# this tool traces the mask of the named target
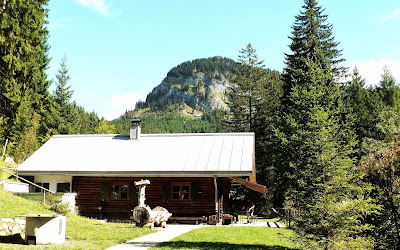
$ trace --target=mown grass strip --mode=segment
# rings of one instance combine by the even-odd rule
[[[287,229],[281,229],[261,227],[229,227],[225,226],[221,227],[218,226],[206,227],[194,230],[177,237],[170,241],[161,244],[150,249],[231,249],[240,250],[271,249],[300,249],[299,245],[289,239],[290,237],[294,236],[294,232]]]

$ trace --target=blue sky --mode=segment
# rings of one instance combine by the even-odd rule
[[[264,60],[267,68],[283,71],[284,63],[284,53],[289,51],[288,46],[291,42],[288,38],[295,17],[301,9],[303,0],[270,1],[266,0],[204,0],[200,1],[184,0],[51,0],[49,4],[49,55],[52,59],[48,70],[49,78],[54,79],[62,57],[65,52],[71,79],[68,83],[74,91],[73,99],[88,111],[95,111],[99,116],[109,120],[116,118],[126,110],[130,110],[138,99],[144,99],[149,92],[161,82],[171,68],[187,60],[217,56],[224,56],[236,60],[240,50],[250,42],[257,51],[259,59]],[[333,33],[346,60],[345,65],[351,68],[357,66],[368,84],[377,84],[385,64],[395,77],[400,81],[400,0],[375,1],[371,0],[319,0],[320,4],[325,8],[329,23],[333,24]]]

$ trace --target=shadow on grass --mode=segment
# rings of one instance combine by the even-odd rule
[[[273,246],[245,244],[236,244],[221,242],[190,242],[180,241],[177,241],[173,242],[165,242],[158,245],[153,248],[161,248],[165,247],[173,249],[181,249],[185,248],[194,249],[224,249],[247,250],[254,250],[258,249],[275,250],[293,249],[294,250],[299,248],[291,248],[279,246]]]
[[[16,235],[8,236],[0,236],[0,243],[19,244],[24,244],[25,242],[23,238],[22,238],[20,234],[14,234]]]

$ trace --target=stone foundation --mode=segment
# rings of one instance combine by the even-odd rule
[[[22,219],[2,218],[0,218],[0,236],[10,236],[18,234],[20,234],[22,238],[25,238],[25,231],[26,221]]]

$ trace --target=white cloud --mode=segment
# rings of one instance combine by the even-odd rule
[[[111,3],[106,3],[106,1],[102,0],[74,0],[76,1],[80,4],[84,6],[88,7],[95,10],[96,11],[100,14],[104,16],[110,16],[110,11]]]
[[[396,61],[389,59],[383,59],[376,61],[359,61],[352,63],[348,66],[351,74],[355,66],[357,67],[362,77],[365,78],[367,86],[374,86],[378,85],[381,79],[381,75],[383,72],[383,67],[387,66],[392,75],[396,78],[397,84],[400,84],[400,60]]]
[[[48,26],[49,29],[64,28],[72,28],[72,20],[70,19],[57,19],[53,20],[50,20]]]
[[[112,96],[107,102],[106,100],[107,104],[108,107],[103,114],[98,114],[101,116],[105,116],[103,117],[107,120],[111,120],[117,118],[121,115],[127,110],[133,110],[135,107],[136,102],[140,100],[140,99],[144,99],[141,95],[137,93],[131,92],[132,93],[127,93],[117,96]]]
[[[399,18],[400,16],[400,8],[397,8],[393,10],[392,13],[389,14],[384,16],[383,19],[386,21],[391,20],[397,18]]]

